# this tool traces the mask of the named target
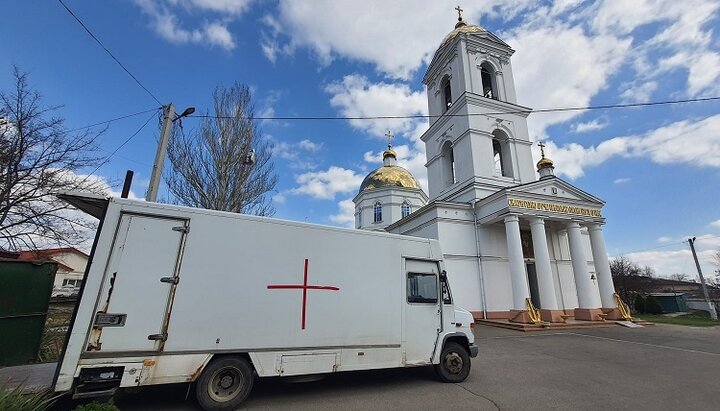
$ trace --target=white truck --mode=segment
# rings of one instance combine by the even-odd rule
[[[60,197],[101,220],[76,309],[53,384],[55,392],[73,392],[74,398],[113,394],[119,388],[174,383],[195,383],[197,400],[205,410],[232,410],[249,396],[255,376],[299,376],[358,370],[434,365],[442,381],[463,382],[470,370],[470,357],[477,356],[471,313],[454,306],[438,242],[434,240],[340,228],[125,199],[66,194]]]

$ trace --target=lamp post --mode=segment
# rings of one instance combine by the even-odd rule
[[[158,146],[149,184],[145,200],[154,202],[156,199],[163,167],[164,158],[166,154],[168,141],[172,127],[172,123],[177,120],[190,115],[195,111],[195,107],[188,107],[179,115],[175,115],[174,107],[174,103],[170,103],[165,107],[161,137]]]

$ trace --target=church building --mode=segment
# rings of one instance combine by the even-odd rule
[[[517,103],[510,57],[515,51],[499,38],[480,26],[467,24],[460,16],[454,29],[443,39],[424,76],[431,125],[421,138],[426,147],[429,196],[425,194],[414,177],[405,169],[396,165],[397,155],[389,144],[383,155],[383,165],[366,176],[354,201],[356,227],[440,240],[455,302],[472,312],[477,319],[505,319],[518,323],[563,322],[569,317],[589,321],[620,318],[602,230],[605,220],[602,216],[603,201],[555,176],[553,162],[547,158],[541,145],[542,157],[534,167],[526,118],[532,110]]]

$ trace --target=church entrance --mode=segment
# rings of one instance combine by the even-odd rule
[[[530,293],[531,300],[535,308],[541,308],[539,294],[537,276],[534,263],[527,263],[526,268]]]
[[[534,260],[534,251],[531,233],[531,231],[521,230],[521,244],[524,258],[526,262],[526,270],[531,300],[533,304],[536,308],[541,308],[539,294],[537,277]]]

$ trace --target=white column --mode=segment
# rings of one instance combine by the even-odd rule
[[[544,221],[543,218],[536,217],[531,219],[530,223],[533,245],[535,261],[535,265],[540,301],[540,308],[554,310],[558,308],[551,268]]]
[[[529,297],[529,287],[528,287],[526,270],[523,257],[519,224],[519,219],[517,215],[511,215],[504,218],[506,233],[508,251],[513,297],[513,309],[518,310],[526,310],[526,304],[525,299]]]
[[[582,235],[580,229],[580,225],[576,222],[571,222],[567,227],[571,259],[578,297],[579,308],[599,308],[600,305],[588,270],[587,261],[583,248]]]
[[[612,278],[602,229],[600,224],[593,224],[588,227],[591,244],[593,259],[597,275],[601,301],[603,308],[615,308],[617,304],[614,299],[615,290]]]

